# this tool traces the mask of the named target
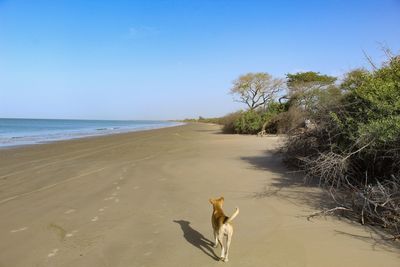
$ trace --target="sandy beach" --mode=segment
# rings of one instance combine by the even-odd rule
[[[147,131],[65,141],[19,148],[0,150],[0,266],[97,266],[333,266],[386,266],[400,266],[400,245],[382,241],[373,230],[342,219],[318,217],[308,221],[306,216],[323,208],[326,196],[319,188],[302,186],[301,178],[288,172],[274,151],[282,142],[281,137],[263,137],[220,134],[220,126],[208,124],[192,124],[183,126]],[[230,260],[227,264],[217,260],[221,250],[211,248],[212,234],[210,221],[211,209],[208,198],[225,196],[225,214],[231,215],[237,205],[241,212],[234,221],[235,231],[230,252]]]

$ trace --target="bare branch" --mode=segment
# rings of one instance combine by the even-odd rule
[[[362,50],[365,57],[374,70],[375,70],[379,69],[377,67],[372,60],[372,58],[364,51],[366,50]]]
[[[317,212],[314,213],[309,215],[307,218],[307,220],[309,220],[314,217],[324,215],[322,216],[330,215],[336,212],[337,211],[351,211],[353,210],[345,207],[336,207],[328,210]]]

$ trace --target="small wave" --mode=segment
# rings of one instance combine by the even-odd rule
[[[147,122],[149,123],[131,124],[120,126],[111,126],[107,127],[91,128],[79,129],[81,128],[56,131],[42,131],[41,134],[31,134],[20,136],[5,136],[0,135],[0,148],[4,147],[24,145],[36,144],[52,142],[56,141],[87,137],[129,132],[152,129],[169,127],[174,126],[180,125],[183,123],[176,123],[168,122],[170,123],[160,122],[156,123],[152,122]]]
[[[121,128],[119,127],[108,127],[110,128],[104,127],[106,128],[97,128],[96,131],[102,131],[113,130],[117,130]]]

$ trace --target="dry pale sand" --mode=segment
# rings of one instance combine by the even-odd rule
[[[217,266],[363,266],[400,266],[399,244],[379,241],[379,235],[373,231],[357,224],[330,218],[316,218],[311,221],[306,220],[307,215],[321,208],[325,202],[323,192],[315,188],[300,186],[298,177],[288,174],[278,157],[270,151],[281,143],[278,137],[258,138],[254,136],[219,135],[219,126],[195,124],[158,130],[68,141],[0,151],[0,266]],[[240,213],[234,222],[236,226],[230,253],[230,262],[226,263],[215,260],[221,249],[213,250],[208,243],[212,238],[210,222],[211,208],[207,198],[221,195],[225,196],[225,210],[228,215],[233,212],[235,206],[240,206]]]

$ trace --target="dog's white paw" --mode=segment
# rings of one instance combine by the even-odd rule
[[[213,246],[213,248],[217,248],[218,246],[218,244],[216,242]]]
[[[223,258],[222,261],[224,262],[228,262],[229,261],[228,258]]]

